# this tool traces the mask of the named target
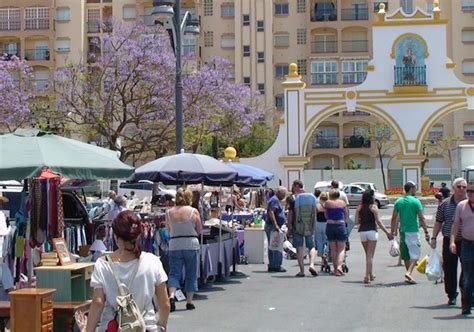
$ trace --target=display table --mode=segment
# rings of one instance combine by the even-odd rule
[[[264,264],[264,253],[265,233],[263,228],[245,228],[244,233],[244,254],[247,258],[247,262],[251,264]]]
[[[227,212],[223,212],[221,215],[221,219],[224,221],[230,221],[231,219],[231,217],[236,221],[240,223],[244,221],[249,221],[249,222],[253,220],[253,213],[242,213],[228,214]]]
[[[220,263],[219,260],[219,244],[218,242],[201,245],[201,251],[203,266],[203,268],[199,275],[201,277],[206,278],[213,276],[217,276],[221,272],[224,278],[228,278],[230,275],[230,271],[234,261],[235,257],[233,257],[233,254],[239,251],[233,250],[238,244],[237,239],[228,239],[222,241],[221,246]],[[223,264],[222,265],[222,271],[219,271],[219,263]]]

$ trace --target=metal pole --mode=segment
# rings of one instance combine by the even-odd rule
[[[175,94],[176,120],[176,154],[180,154],[183,147],[183,125],[184,119],[182,105],[182,90],[183,88],[181,76],[181,65],[182,67],[181,58],[181,32],[182,34],[181,27],[180,0],[176,0],[174,25],[176,36],[176,43],[175,47],[176,55],[176,71]]]

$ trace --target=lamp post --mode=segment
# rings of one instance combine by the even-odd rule
[[[176,154],[179,154],[183,148],[183,127],[184,121],[182,93],[183,88],[182,81],[182,63],[181,59],[182,51],[182,35],[187,34],[195,35],[199,34],[199,24],[197,20],[191,18],[191,13],[187,10],[181,20],[181,9],[180,0],[154,0],[152,15],[156,17],[157,22],[165,27],[167,30],[172,32],[172,38],[171,42],[175,52],[176,60],[175,85],[175,100],[176,122]]]

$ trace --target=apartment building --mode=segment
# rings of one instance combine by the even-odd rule
[[[183,54],[194,52],[203,62],[215,55],[229,59],[234,67],[233,73],[236,81],[245,83],[255,90],[259,90],[266,105],[277,110],[274,122],[281,116],[284,104],[283,91],[281,83],[288,72],[288,64],[295,61],[307,84],[314,87],[332,87],[351,86],[364,81],[372,54],[372,24],[376,19],[379,4],[383,2],[388,13],[393,13],[401,8],[407,13],[412,13],[418,7],[430,13],[434,0],[181,0],[182,12],[190,11],[200,19],[200,38],[183,36]],[[155,25],[155,19],[151,16],[153,0],[26,0],[22,1],[2,0],[0,6],[0,48],[4,53],[17,55],[28,60],[34,69],[38,89],[46,89],[52,71],[70,61],[91,61],[107,49],[96,40],[102,33],[112,31],[111,18],[129,22],[140,21],[148,25]],[[325,168],[333,164],[337,168],[346,168],[350,161],[365,167],[376,167],[376,152],[370,141],[360,139],[376,119],[372,115],[362,112],[344,113],[332,116],[319,126],[306,151],[311,158],[308,168]],[[450,57],[456,65],[455,71],[460,80],[474,84],[474,0],[440,0],[443,17],[449,19],[449,35]],[[474,123],[470,115],[465,111],[452,114],[432,128],[431,137],[461,135],[460,143],[472,142],[474,138]],[[430,167],[442,167],[446,161],[433,155]]]

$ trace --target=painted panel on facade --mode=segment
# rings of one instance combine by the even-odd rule
[[[396,62],[397,66],[424,66],[425,62],[426,46],[422,42],[419,37],[411,36],[403,38],[397,43],[396,48]]]

